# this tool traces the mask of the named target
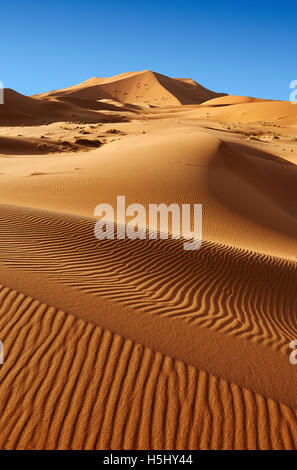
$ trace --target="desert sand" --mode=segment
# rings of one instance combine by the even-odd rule
[[[76,86],[28,97],[9,89],[4,91],[4,104],[0,106],[0,267],[0,340],[4,343],[5,361],[0,367],[0,449],[297,449],[297,366],[289,363],[290,342],[297,338],[296,314],[297,270],[297,107],[288,102],[216,93],[189,79],[173,79],[147,70],[103,78],[92,78]],[[94,235],[94,208],[100,203],[116,204],[116,195],[125,195],[128,203],[203,204],[203,242],[200,250],[183,251],[181,240],[97,240]]]

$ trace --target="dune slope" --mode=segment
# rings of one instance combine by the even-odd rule
[[[171,78],[148,70],[137,72],[126,73],[107,78],[100,78],[94,77],[78,85],[64,89],[42,94],[37,96],[44,98],[49,97],[68,97],[91,100],[113,99],[123,103],[136,103],[144,105],[147,104],[154,106],[163,106],[185,104],[198,104],[202,102],[222,95],[207,89],[192,80]]]
[[[72,121],[73,122],[99,122],[103,121],[118,122],[127,118],[119,116],[119,109],[104,104],[103,105],[90,103],[88,107],[84,102],[82,107],[79,101],[70,102],[60,101],[56,99],[44,99],[25,96],[10,89],[4,89],[4,102],[0,107],[0,126],[7,126],[38,125],[54,122]],[[118,112],[115,115],[103,113],[107,109]]]
[[[247,145],[229,140],[217,133],[198,130],[193,125],[181,129],[173,126],[169,129],[159,129],[147,135],[130,136],[111,143],[87,154],[67,155],[62,159],[53,159],[52,155],[37,160],[28,157],[0,159],[0,170],[4,175],[0,189],[2,202],[42,208],[93,217],[95,207],[100,203],[111,203],[116,209],[116,195],[126,195],[126,205],[135,202],[141,203],[148,209],[149,203],[203,203],[203,237],[209,240],[254,251],[259,251],[279,256],[295,257],[296,251],[296,166],[267,152],[251,148]]]

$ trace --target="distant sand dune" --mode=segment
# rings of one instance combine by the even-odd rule
[[[85,104],[81,107],[79,102],[65,102],[57,100],[46,100],[29,97],[22,95],[10,89],[4,89],[4,103],[0,107],[0,126],[7,126],[38,125],[54,122],[62,121],[85,122],[117,122],[126,120],[126,117],[119,115],[120,109],[103,103],[100,107],[99,103],[89,107]],[[107,110],[118,111],[115,115],[98,112]]]
[[[272,100],[267,100],[250,97],[233,95],[229,95],[225,96],[214,98],[210,100],[203,102],[203,106],[208,106],[208,107],[212,106],[216,107],[217,106],[224,106],[248,103],[257,102],[257,103],[270,101]]]
[[[209,117],[217,121],[230,122],[266,121],[272,123],[276,123],[283,126],[288,125],[297,125],[297,117],[296,106],[295,106],[289,102],[283,101],[262,100],[245,97],[228,96],[228,97],[219,98],[203,103],[203,108],[208,106],[210,110]]]
[[[162,106],[186,104],[198,104],[202,102],[222,95],[209,90],[190,79],[174,79],[148,70],[144,70],[146,71],[121,74],[113,77],[101,78],[94,77],[78,85],[61,90],[57,90],[39,95],[38,97],[46,98],[55,96],[60,98],[65,96],[73,98],[92,100],[113,99],[123,103],[130,103],[149,104],[153,106]]]

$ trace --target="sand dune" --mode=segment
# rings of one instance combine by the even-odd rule
[[[5,104],[0,106],[0,283],[0,340],[4,343],[5,361],[0,367],[0,449],[297,449],[297,430],[296,367],[289,362],[290,342],[296,338],[297,246],[297,130],[296,109],[291,103],[240,96],[221,96],[202,87],[190,79],[174,79],[149,71],[127,73],[107,78],[93,78],[78,85],[28,98],[11,90],[5,90]],[[181,240],[97,240],[94,235],[94,208],[100,203],[116,204],[116,195],[126,195],[126,205],[137,201],[147,207],[151,203],[203,204],[203,243],[199,251],[184,251]]]
[[[117,122],[127,119],[119,114],[119,109],[105,103],[99,104],[88,103],[89,105],[84,102],[82,107],[79,101],[70,102],[60,101],[56,99],[50,99],[46,100],[29,97],[22,95],[11,89],[4,89],[4,103],[0,107],[0,125],[5,126],[39,125],[54,122],[68,121],[77,122],[99,122],[104,121]],[[117,111],[115,115],[97,112],[106,110]]]
[[[279,101],[259,100],[243,97],[228,97],[230,96],[204,102],[203,106],[208,106],[210,109],[209,117],[213,118],[215,121],[232,122],[236,121],[241,122],[264,121],[272,123],[276,123],[282,126],[297,125],[297,116],[296,107],[289,102]]]
[[[5,173],[0,190],[2,202],[24,205],[93,217],[95,207],[100,202],[110,203],[116,207],[116,195],[126,194],[127,205],[136,201],[147,207],[150,202],[179,203],[200,203],[204,204],[203,225],[204,237],[212,241],[279,256],[296,257],[296,247],[297,212],[296,203],[296,166],[261,150],[254,150],[244,143],[235,142],[214,132],[207,131],[203,132],[193,126],[181,129],[173,127],[164,131],[158,128],[146,135],[127,136],[86,154],[77,154],[75,158],[55,159],[51,155],[42,159],[14,158],[0,160],[0,172]]]
[[[226,95],[228,96],[217,97],[219,98],[214,98],[203,103],[203,106],[224,106],[231,105],[248,103],[257,102],[257,103],[261,102],[270,101],[268,100],[260,99],[251,97],[232,95]]]
[[[38,96],[44,98],[53,96],[60,97],[67,97],[91,100],[113,99],[123,103],[127,103],[157,106],[163,106],[185,104],[198,104],[202,102],[222,95],[207,89],[190,79],[174,79],[148,70],[139,72],[126,73],[107,78],[100,78],[94,77],[78,85],[63,89],[39,95]]]

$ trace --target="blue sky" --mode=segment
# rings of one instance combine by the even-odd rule
[[[174,77],[190,77],[203,85],[216,91],[267,98],[289,100],[289,83],[297,77],[297,2],[239,1],[147,1],[69,0],[33,1],[17,1],[1,2],[0,51],[1,55],[0,78],[6,86],[28,95],[73,85],[94,76],[108,76],[127,71],[150,69]]]

